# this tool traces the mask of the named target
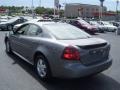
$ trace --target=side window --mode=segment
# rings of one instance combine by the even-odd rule
[[[73,21],[71,21],[71,24],[75,25],[75,22]]]
[[[38,35],[40,32],[40,28],[38,26],[34,25],[30,25],[29,29],[26,33],[26,35],[31,35],[29,36],[33,35],[31,36]]]
[[[73,24],[73,22],[71,21],[68,22],[71,24]]]
[[[15,24],[20,24],[21,22],[20,18],[19,20],[18,18],[15,22]]]
[[[15,33],[16,34],[20,34],[24,35],[27,30],[29,29],[29,25],[26,25],[18,29]]]
[[[22,23],[22,19],[18,19],[18,23]]]

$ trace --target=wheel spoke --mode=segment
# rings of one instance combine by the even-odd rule
[[[47,73],[46,70],[46,66],[44,60],[40,59],[39,59],[37,64],[37,68],[38,72],[41,77],[45,77]]]
[[[46,75],[46,71],[44,70],[41,71],[43,77],[44,76]]]

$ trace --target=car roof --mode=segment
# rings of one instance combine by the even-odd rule
[[[27,22],[24,24],[35,24],[41,27],[44,25],[56,25],[54,26],[58,25],[56,26],[65,25],[71,25],[66,23],[60,22],[48,21],[43,22],[45,21],[36,21],[38,22],[35,21],[33,22]]]
[[[53,25],[57,26],[62,25],[68,25],[70,24],[59,22],[36,22],[38,23],[34,23],[40,26],[47,25]]]

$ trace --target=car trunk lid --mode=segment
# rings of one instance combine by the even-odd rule
[[[81,63],[88,66],[89,65],[93,65],[104,61],[108,59],[110,47],[110,45],[108,45],[106,41],[102,39],[96,38],[89,38],[85,39],[73,40],[59,40],[62,42],[70,45],[74,45],[78,47],[80,50]]]

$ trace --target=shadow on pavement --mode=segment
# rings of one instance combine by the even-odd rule
[[[16,55],[12,54],[10,55],[9,55],[12,59],[14,61],[13,65],[16,64],[18,64],[20,66],[29,74],[34,78],[42,85],[48,90],[120,90],[120,84],[116,81],[110,77],[103,74],[100,74],[93,77],[77,79],[70,79],[72,80],[68,79],[70,80],[66,79],[52,79],[51,81],[47,82],[45,82],[41,81],[34,71],[33,67],[29,64],[18,57]]]

